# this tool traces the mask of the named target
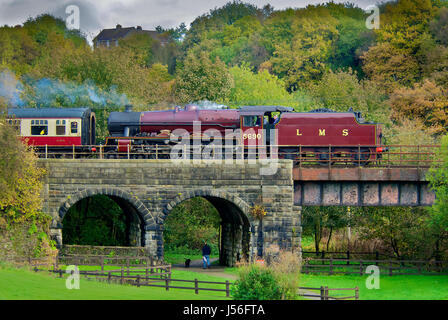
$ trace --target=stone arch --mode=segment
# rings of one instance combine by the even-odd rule
[[[179,195],[167,204],[163,210],[165,216],[176,206],[182,202],[189,199],[196,197],[212,197],[221,198],[229,201],[235,204],[245,214],[249,221],[253,220],[250,215],[250,207],[245,201],[238,197],[225,191],[214,190],[206,189],[199,189],[197,190],[189,191]]]
[[[184,201],[197,197],[202,197],[209,201],[218,211],[221,217],[221,223],[222,233],[220,259],[220,263],[231,266],[233,265],[244,256],[250,257],[252,247],[257,247],[253,240],[255,236],[254,230],[256,226],[256,222],[252,217],[250,213],[250,206],[243,200],[237,196],[225,191],[205,189],[196,189],[198,190],[188,191],[180,194],[166,204],[162,211],[161,223],[158,247],[158,252],[163,252],[163,225],[171,210]]]
[[[58,244],[62,244],[62,222],[69,209],[80,200],[97,195],[104,195],[109,197],[114,201],[122,208],[129,205],[137,215],[143,224],[143,227],[141,231],[142,235],[142,245],[144,244],[145,230],[150,226],[156,224],[153,216],[148,209],[137,196],[133,194],[118,188],[88,188],[71,195],[68,195],[62,203],[58,207],[57,217],[53,221],[53,229],[56,229],[56,240]]]

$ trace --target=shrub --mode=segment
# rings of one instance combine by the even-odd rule
[[[296,298],[299,281],[301,262],[300,255],[293,252],[281,250],[277,245],[272,245],[266,249],[266,253],[269,258],[268,261],[268,267],[273,273],[282,291],[282,299],[292,300]]]
[[[246,265],[240,263],[240,277],[232,288],[231,292],[234,299],[245,300],[272,300],[285,299],[292,300],[296,298],[299,284],[299,280],[301,261],[300,256],[292,252],[280,250],[278,246],[270,246],[265,250],[266,258],[266,265],[252,264]]]
[[[282,291],[272,271],[265,267],[252,264],[252,265],[240,267],[240,277],[231,288],[231,294],[234,300],[279,300],[282,296]]]

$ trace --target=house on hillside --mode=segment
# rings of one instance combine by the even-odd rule
[[[127,27],[123,28],[119,23],[114,29],[103,29],[93,40],[94,47],[110,47],[119,45],[119,40],[127,37],[133,34],[140,33],[145,34],[157,41],[159,41],[162,46],[166,45],[169,41],[168,36],[165,35],[152,30],[143,30],[141,26],[133,27]]]

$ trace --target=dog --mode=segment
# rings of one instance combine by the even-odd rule
[[[186,259],[185,262],[185,268],[189,268],[190,266],[191,259]]]

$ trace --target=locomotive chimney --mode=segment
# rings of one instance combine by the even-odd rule
[[[125,106],[125,112],[132,112],[133,108],[133,105],[129,104],[128,104],[126,105]]]

